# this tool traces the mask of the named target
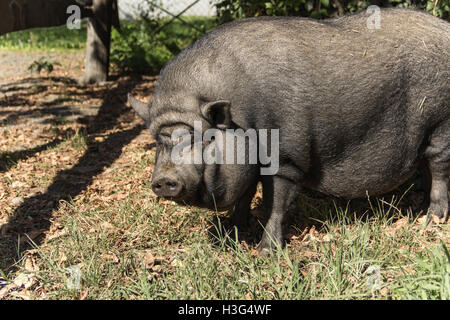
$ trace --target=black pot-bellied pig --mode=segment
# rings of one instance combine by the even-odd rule
[[[150,104],[143,103],[129,96],[130,103],[147,124],[157,143],[157,157],[151,186],[157,195],[186,203],[213,208],[233,210],[232,219],[237,225],[245,224],[257,183],[262,181],[264,205],[269,218],[259,247],[265,254],[275,244],[282,244],[282,221],[288,208],[303,187],[340,197],[353,198],[384,194],[405,182],[418,168],[422,170],[429,193],[429,214],[448,218],[448,187],[450,168],[450,24],[428,14],[411,10],[387,9],[379,11],[376,17],[362,13],[323,21],[286,17],[267,17],[244,19],[220,26],[175,57],[162,71]],[[225,133],[231,130],[243,132],[247,148],[256,143],[259,149],[265,147],[271,162],[250,162],[251,154],[245,156],[245,163],[192,161],[176,163],[173,159],[174,150],[186,135],[200,135],[203,148],[219,144],[217,133],[206,138],[201,135],[212,129]],[[187,148],[187,159],[195,158],[193,149]],[[274,167],[263,175],[262,168]],[[266,133],[266,145],[259,143]],[[372,25],[368,19],[375,19],[377,23]]]

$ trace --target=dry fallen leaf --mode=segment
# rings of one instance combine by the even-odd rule
[[[406,217],[404,217],[396,221],[393,225],[393,229],[396,230],[397,230],[403,227],[408,223],[408,218]]]
[[[0,290],[0,300],[6,297],[7,296],[9,291],[11,287],[11,285],[8,285],[6,286],[1,289]]]
[[[21,243],[19,244],[29,243],[27,242],[33,241],[39,236],[45,232],[45,229],[34,229],[36,230],[32,230],[22,235],[19,242]]]
[[[30,272],[34,272],[39,271],[39,267],[37,266],[33,257],[31,256],[30,256],[26,258],[25,261],[24,267],[26,271]]]
[[[80,292],[80,300],[86,300],[86,299],[88,295],[88,290],[89,292],[88,288],[85,289]]]
[[[61,229],[51,234],[46,237],[47,242],[58,238],[61,237],[65,236],[69,234],[68,230],[64,229]]]
[[[11,184],[11,188],[13,189],[20,188],[26,185],[26,183],[19,181],[15,181]]]
[[[150,268],[153,272],[160,273],[162,272],[162,266],[160,265],[154,265],[154,266]]]
[[[101,256],[106,260],[110,261],[115,264],[119,263],[120,262],[120,258],[117,257],[117,255],[111,252],[112,253],[104,254]]]
[[[417,219],[418,224],[422,226],[422,228],[427,228],[423,230],[431,229],[434,226],[445,224],[444,218],[440,218],[433,214],[431,216],[431,221],[430,221],[427,226],[427,221],[428,217],[427,215],[423,215],[423,216]]]
[[[14,279],[13,284],[17,289],[22,288],[27,289],[34,285],[36,282],[36,280],[33,275],[25,273],[21,273]]]
[[[142,264],[145,269],[151,269],[154,265],[156,260],[155,258],[149,249],[147,249],[137,254],[137,258]]]
[[[24,203],[25,199],[22,197],[16,197],[11,200],[11,204],[14,206],[18,206]]]
[[[307,235],[305,235],[305,239],[306,238],[310,241],[319,241],[318,237],[319,235],[319,234],[316,230],[314,224],[309,231]]]
[[[59,256],[57,261],[59,265],[61,265],[68,260],[68,259],[65,253],[64,252],[60,252]]]
[[[175,258],[171,263],[171,266],[176,267],[183,267],[184,265],[182,261],[180,260]]]
[[[106,221],[105,221],[100,224],[100,229],[106,231],[113,232],[111,231],[115,230],[115,228],[112,224]]]

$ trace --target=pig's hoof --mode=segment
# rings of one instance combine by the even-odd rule
[[[439,224],[446,223],[446,222],[448,218],[448,208],[443,208],[437,205],[432,205],[428,208],[427,213],[427,219],[426,224],[427,226],[431,223],[435,224]]]
[[[430,213],[428,213],[427,216],[426,222],[426,226],[433,225],[445,224],[447,221],[447,216],[444,215],[440,217],[437,215]]]
[[[263,258],[269,257],[268,256],[271,254],[271,250],[268,248],[261,248],[263,249],[258,248],[258,255]]]
[[[259,256],[263,257],[267,257],[268,256],[272,253],[276,251],[279,246],[272,242],[269,241],[265,241],[264,239],[259,243],[257,248]]]
[[[269,256],[271,252],[271,248],[270,243],[263,238],[257,247],[258,255],[263,258]]]

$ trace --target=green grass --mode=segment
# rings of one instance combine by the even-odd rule
[[[179,52],[190,45],[197,39],[216,26],[216,18],[196,17],[182,17],[189,25],[177,20],[165,26],[168,21],[167,18],[155,20],[122,21],[120,31],[113,28],[111,35],[111,53],[110,60],[114,70],[121,72],[150,73],[158,73],[161,68]],[[15,32],[0,36],[0,50],[55,50],[84,49],[86,45],[86,24],[82,24],[82,28],[71,30],[63,26],[47,28],[39,28]]]
[[[86,45],[86,24],[82,23],[81,29],[69,29],[63,26],[44,28],[37,28],[18,31],[10,33],[0,36],[0,48],[9,50],[38,49],[84,49]],[[161,29],[161,33],[167,38],[179,39],[184,46],[188,45],[200,35],[204,33],[189,27],[177,20]],[[210,30],[216,25],[215,18],[197,17],[194,16],[190,17],[183,17],[183,20],[206,32]],[[135,27],[139,24],[135,21],[121,21],[121,27],[125,29]],[[119,32],[113,28],[113,39],[118,36]],[[168,21],[165,18],[158,22],[160,26]],[[152,29],[145,32],[151,33]],[[113,40],[112,46],[115,45]]]
[[[85,48],[86,38],[86,26],[84,23],[81,29],[75,29],[71,30],[63,26],[44,28],[37,28],[19,31],[10,33],[0,36],[0,49],[17,50],[21,50],[26,49],[30,50],[67,49],[81,49]]]
[[[449,277],[450,269],[450,258],[446,246],[439,241],[434,242],[420,233],[413,217],[394,233],[386,233],[396,220],[405,217],[398,214],[388,216],[376,210],[369,218],[353,218],[338,206],[333,213],[334,219],[328,219],[319,228],[321,241],[311,236],[300,245],[294,243],[266,258],[261,258],[239,240],[234,233],[225,234],[217,221],[217,213],[205,210],[163,205],[154,200],[142,207],[135,196],[131,196],[119,206],[81,210],[78,204],[65,202],[60,210],[65,214],[61,220],[65,235],[47,242],[38,249],[40,267],[36,275],[42,287],[47,289],[47,298],[66,299],[78,299],[86,291],[89,299],[450,299]],[[81,289],[69,290],[67,286],[67,267],[76,265],[81,269]],[[380,269],[380,287],[373,289],[367,285],[370,275],[366,272],[371,265]]]
[[[70,138],[70,145],[74,150],[78,151],[87,149],[88,145],[87,138],[86,134],[81,131],[77,130],[74,135]]]
[[[308,194],[301,195],[285,226],[291,234],[287,246],[266,258],[257,255],[253,241],[243,240],[247,231],[237,234],[232,230],[225,231],[221,224],[226,214],[192,207],[179,206],[169,201],[159,201],[151,195],[151,184],[144,179],[138,180],[154,162],[154,151],[150,152],[138,148],[132,151],[137,165],[114,170],[109,183],[114,183],[113,191],[114,195],[128,195],[122,200],[99,201],[96,192],[77,200],[61,201],[52,220],[58,227],[49,233],[50,237],[29,253],[17,257],[16,270],[12,272],[0,271],[4,280],[13,281],[19,274],[31,274],[36,282],[28,292],[29,297],[39,299],[178,299],[437,299],[449,300],[450,296],[450,257],[448,251],[448,224],[424,229],[409,212],[403,213],[397,209],[401,198],[389,200],[371,199],[364,214],[355,214],[351,208],[353,203],[333,201],[328,198],[315,198]],[[86,147],[86,136],[81,132],[77,132],[56,148],[70,148],[76,151]],[[70,280],[68,269],[76,266],[81,272],[81,287],[77,289],[69,288]],[[377,270],[378,286],[374,286],[373,269]],[[35,270],[29,271],[29,259],[33,260]],[[126,189],[127,180],[132,181],[133,189]]]

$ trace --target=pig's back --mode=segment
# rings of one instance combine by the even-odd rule
[[[238,106],[235,117],[244,125],[250,123],[257,128],[280,128],[280,156],[293,160],[307,175],[307,186],[326,193],[349,198],[364,197],[366,190],[371,194],[379,194],[391,190],[407,179],[415,170],[426,140],[426,131],[450,116],[449,56],[450,46],[448,38],[450,31],[449,23],[416,11],[382,10],[381,15],[381,29],[371,30],[366,27],[367,16],[362,14],[323,22],[294,18],[287,19],[281,18],[251,19],[237,23],[216,38],[223,50],[223,59],[233,61],[226,68],[239,75],[233,79],[240,86],[235,86],[229,96]],[[235,96],[244,87],[243,98]],[[220,75],[228,74],[224,68]]]
[[[366,195],[361,193],[369,187],[371,194],[383,193],[407,179],[416,168],[428,130],[450,116],[449,56],[450,48],[448,37],[450,30],[449,24],[424,13],[408,10],[381,10],[381,29],[368,29],[366,25],[368,16],[363,14],[323,21],[295,18],[259,18],[242,20],[219,27],[182,54],[173,69],[191,76],[190,80],[183,79],[183,85],[189,84],[189,89],[198,96],[231,100],[232,119],[242,128],[280,129],[280,161],[291,161],[305,172],[309,187],[331,194],[352,198]]]
[[[260,17],[240,20],[221,26],[196,43],[190,52],[187,67],[193,69],[192,89],[233,100],[237,100],[235,104],[262,103],[267,111],[279,112],[281,105],[286,109],[286,116],[292,119],[291,111],[303,118],[303,112],[327,112],[331,106],[342,105],[344,113],[359,110],[363,105],[374,110],[364,109],[370,118],[381,109],[374,102],[367,103],[367,96],[375,98],[378,93],[397,94],[388,90],[401,90],[408,100],[422,99],[421,94],[427,95],[425,112],[422,117],[442,116],[441,104],[450,99],[449,77],[450,73],[450,23],[418,11],[381,9],[380,29],[367,29],[368,15],[361,13],[340,18],[320,21],[310,19],[289,17]],[[361,94],[355,95],[355,89]],[[324,110],[318,110],[320,104]],[[442,82],[448,83],[444,88]]]

